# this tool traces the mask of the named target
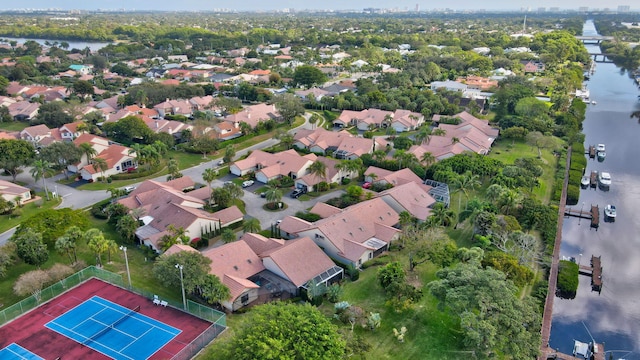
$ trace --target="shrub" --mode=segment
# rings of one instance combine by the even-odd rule
[[[348,185],[351,181],[351,179],[349,178],[345,178],[347,177],[343,178],[341,182],[342,182],[342,185]]]
[[[314,213],[299,211],[295,213],[295,216],[306,221],[310,222],[314,222],[321,219],[322,218],[318,215]]]
[[[577,185],[570,184],[567,189],[567,197],[566,201],[567,205],[576,205],[578,202],[580,194],[580,186],[575,186]]]
[[[560,260],[559,267],[557,283],[557,293],[561,298],[570,299],[576,298],[575,297],[579,282],[579,266],[575,263],[570,261],[564,260]]]
[[[149,176],[154,174],[162,170],[165,165],[163,161],[160,165],[151,168],[147,170],[141,171],[139,169],[133,172],[129,173],[123,173],[111,175],[112,180],[126,180],[139,178]]]
[[[357,267],[356,268],[353,264],[349,264],[347,267],[347,273],[353,282],[357,281],[359,279],[360,273]]]

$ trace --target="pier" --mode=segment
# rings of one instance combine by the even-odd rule
[[[590,265],[579,265],[579,274],[582,275],[591,277],[592,290],[601,293],[603,280],[602,277],[602,272],[601,257],[599,256],[597,257],[592,255]]]
[[[542,349],[542,356],[538,359],[545,360],[585,360],[584,357],[576,357],[572,355],[562,353],[548,346]],[[605,360],[605,355],[604,344],[597,344],[598,350],[593,356],[592,360]]]
[[[565,207],[564,212],[564,216],[571,217],[575,217],[590,220],[592,228],[599,228],[599,205],[591,205],[591,209],[588,211],[580,210],[576,210],[571,208]]]
[[[592,188],[596,188],[597,186],[598,178],[597,180],[598,174],[598,172],[596,171],[592,171],[590,175],[590,185]]]
[[[595,158],[596,156],[596,147],[594,145],[590,145],[588,149],[588,154],[590,158]]]

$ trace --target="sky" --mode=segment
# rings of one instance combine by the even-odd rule
[[[428,1],[420,0],[330,0],[314,1],[292,0],[249,0],[235,1],[213,0],[95,0],[88,1],[68,0],[33,0],[11,1],[4,0],[0,5],[0,9],[41,9],[50,8],[92,10],[105,9],[149,10],[168,11],[183,10],[187,11],[210,10],[224,8],[242,11],[247,10],[281,10],[287,8],[291,8],[299,10],[308,9],[360,9],[369,7],[382,8],[414,9],[418,4],[421,11],[447,8],[456,10],[471,9],[500,10],[515,10],[530,8],[534,10],[540,7],[555,7],[576,10],[583,5],[592,9],[600,9],[605,8],[616,9],[618,5],[631,5],[631,9],[640,9],[640,5],[637,0],[566,0],[560,2],[556,0],[540,0],[533,2],[526,0],[491,0],[487,1],[469,0]]]

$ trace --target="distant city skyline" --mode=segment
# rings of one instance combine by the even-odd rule
[[[632,11],[640,9],[640,4],[634,4],[637,0],[624,0],[620,3],[613,3],[601,0],[569,0],[561,2],[554,0],[540,0],[536,2],[521,0],[494,0],[482,2],[475,0],[452,0],[443,2],[407,0],[386,1],[380,0],[352,0],[348,1],[328,0],[317,2],[305,2],[298,0],[274,0],[270,1],[246,0],[238,2],[228,1],[184,0],[180,1],[158,0],[112,0],[90,1],[64,0],[25,0],[18,2],[11,2],[7,1],[0,5],[0,10],[23,9],[47,9],[58,8],[64,10],[115,10],[119,9],[132,10],[183,11],[212,11],[216,9],[226,9],[242,11],[255,11],[293,9],[298,10],[361,10],[365,8],[379,8],[415,11],[417,5],[421,12],[437,9],[468,10],[514,10],[527,9],[536,10],[540,8],[558,8],[564,10],[575,10],[586,7],[590,9],[601,9],[608,8],[615,11],[620,5],[630,5]]]

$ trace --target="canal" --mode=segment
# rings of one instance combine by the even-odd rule
[[[601,143],[606,145],[606,158],[602,161],[588,158],[586,174],[593,170],[611,172],[612,182],[609,192],[590,188],[581,190],[579,203],[574,208],[588,210],[592,204],[600,205],[600,229],[590,229],[590,221],[573,218],[565,218],[560,256],[574,256],[581,264],[588,265],[592,255],[601,256],[603,269],[603,287],[601,293],[591,291],[590,277],[581,276],[576,299],[564,300],[556,297],[554,303],[550,346],[566,353],[571,353],[574,339],[586,342],[593,341],[605,344],[607,360],[612,349],[613,359],[640,360],[640,124],[637,118],[631,118],[629,114],[640,109],[639,89],[627,73],[610,63],[598,63],[595,72],[586,83],[595,104],[588,105],[583,131],[586,137],[585,147]],[[617,216],[614,222],[606,221],[603,210],[608,203],[617,206]],[[586,21],[583,35],[598,35],[592,21]],[[590,52],[598,52],[599,48],[594,45],[586,45]]]

